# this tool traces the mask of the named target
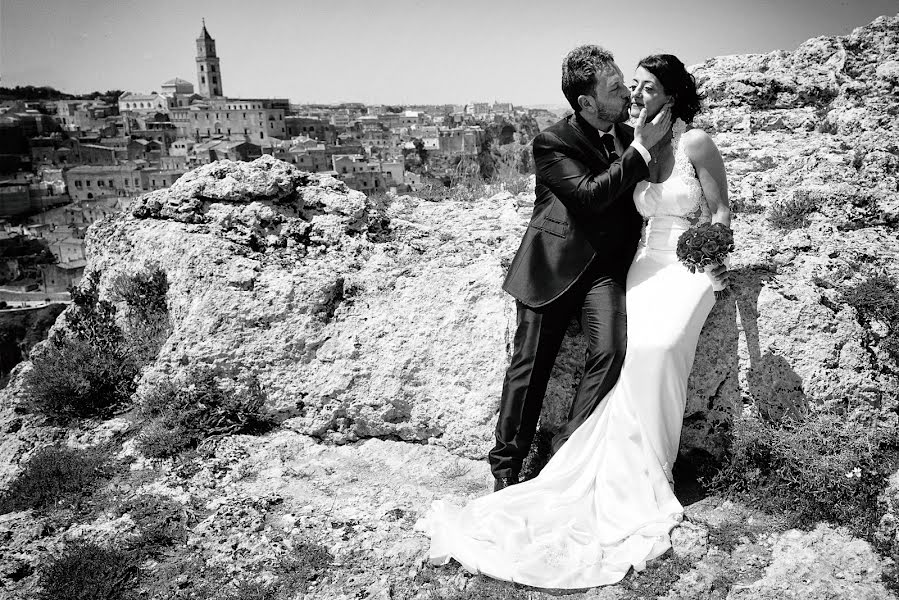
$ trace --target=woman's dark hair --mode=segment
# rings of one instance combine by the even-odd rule
[[[646,57],[637,64],[651,73],[658,79],[667,95],[674,96],[675,100],[672,110],[672,118],[680,118],[686,123],[691,123],[696,114],[701,110],[701,97],[697,91],[695,79],[686,69],[684,65],[676,56],[668,54],[657,54]]]

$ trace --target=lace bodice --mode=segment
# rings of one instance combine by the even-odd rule
[[[685,129],[684,123],[678,120],[675,124],[671,143],[674,149],[675,164],[670,177],[663,182],[653,183],[646,181],[639,182],[636,186],[633,197],[637,209],[652,228],[654,219],[661,222],[655,224],[657,229],[664,221],[680,229],[685,229],[697,224],[711,222],[711,214],[694,168],[684,150],[682,140]],[[644,227],[644,242],[646,234]]]

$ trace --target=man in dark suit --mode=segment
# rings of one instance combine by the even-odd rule
[[[512,360],[505,377],[496,430],[496,445],[488,455],[498,490],[518,482],[520,469],[534,436],[548,380],[570,318],[579,312],[587,342],[585,369],[569,413],[569,422],[552,441],[554,452],[593,411],[618,379],[626,346],[625,280],[639,240],[642,221],[631,198],[635,184],[649,176],[650,152],[670,128],[669,110],[664,109],[648,124],[644,110],[635,130],[626,125],[630,96],[622,74],[609,52],[592,44],[574,49],[563,61],[562,90],[575,113],[538,134],[532,143],[536,169],[536,201],[530,222],[502,287],[516,299],[517,323]]]

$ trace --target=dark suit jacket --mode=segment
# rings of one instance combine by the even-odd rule
[[[633,128],[622,124],[616,125],[616,134],[625,150],[619,160],[611,163],[596,131],[583,120],[573,115],[551,126],[536,136],[532,144],[536,168],[536,198],[531,220],[505,279],[503,289],[527,306],[535,308],[549,304],[570,288],[596,259],[599,271],[623,281],[636,249],[643,220],[635,208],[632,197],[635,184],[649,176],[648,167],[637,150],[629,147],[633,139]]]

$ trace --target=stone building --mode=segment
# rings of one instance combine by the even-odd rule
[[[188,156],[188,163],[191,167],[209,163],[222,159],[237,161],[251,161],[262,156],[262,150],[259,145],[244,141],[238,141],[223,139],[213,139],[195,145],[192,150],[192,154]]]
[[[467,155],[476,154],[484,137],[484,132],[480,127],[474,126],[463,126],[465,127],[447,128],[440,128],[438,136],[439,146],[439,152],[446,154],[456,154]]]
[[[186,170],[176,169],[167,169],[145,168],[140,171],[141,184],[143,189],[147,191],[161,189],[169,187],[179,178],[186,173]]]
[[[285,119],[286,132],[288,137],[293,137],[304,136],[319,140],[327,144],[335,144],[337,137],[337,133],[335,127],[327,120],[315,117],[301,116],[286,116]]]
[[[214,98],[223,96],[223,91],[219,59],[216,54],[215,42],[205,27],[205,20],[203,20],[202,30],[196,41],[197,45],[197,77],[200,95],[207,98]]]
[[[290,137],[287,132],[285,117],[286,99],[237,99],[217,98],[194,103],[188,107],[180,107],[171,110],[171,118],[181,135],[196,140],[210,138],[217,135],[245,137],[249,140],[262,140],[268,137],[279,139]]]
[[[78,166],[68,170],[64,174],[67,190],[70,196],[74,201],[78,201],[110,196],[128,196],[141,193],[143,190],[139,165],[131,164],[112,166],[92,166],[88,165]]]
[[[157,93],[149,94],[144,94],[127,92],[118,97],[118,106],[120,114],[129,113],[135,115],[154,115],[157,113],[166,113],[169,109],[169,100],[166,96]]]

